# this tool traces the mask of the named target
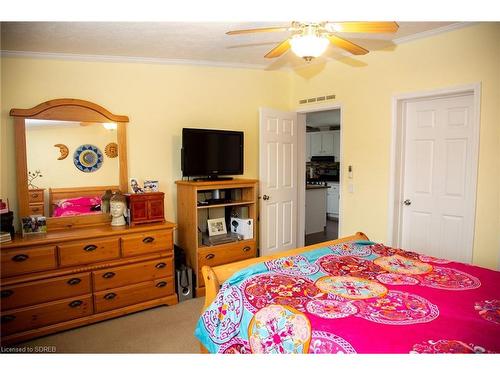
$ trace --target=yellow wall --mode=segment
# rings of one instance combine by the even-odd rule
[[[129,177],[134,177],[140,180],[159,179],[160,190],[166,193],[166,218],[174,222],[176,218],[176,189],[174,181],[181,178],[180,161],[181,131],[182,127],[200,127],[241,130],[245,132],[245,177],[258,179],[258,107],[263,106],[286,109],[289,103],[289,74],[285,72],[268,72],[260,70],[130,63],[82,62],[74,61],[3,57],[2,63],[1,89],[2,93],[1,112],[1,191],[2,197],[8,197],[12,207],[17,209],[13,122],[8,113],[11,108],[28,108],[53,98],[76,98],[92,101],[117,114],[129,116],[130,122],[127,129]]]
[[[1,147],[1,194],[15,203],[16,195],[12,122],[8,116],[9,108],[30,107],[52,98],[71,97],[93,101],[115,113],[128,115],[131,122],[128,129],[129,177],[159,179],[160,189],[167,194],[167,219],[175,220],[175,180],[180,178],[180,147],[182,127],[207,127],[245,130],[245,177],[258,177],[258,107],[265,106],[281,109],[296,108],[298,99],[335,92],[337,102],[342,104],[344,133],[343,155],[344,167],[350,164],[354,167],[355,192],[351,194],[344,189],[342,204],[342,235],[362,230],[375,240],[387,241],[387,199],[389,183],[392,96],[401,93],[441,88],[478,82],[482,82],[479,174],[473,263],[493,268],[498,266],[500,246],[500,74],[500,27],[497,23],[478,25],[396,46],[394,50],[372,52],[366,56],[312,66],[292,72],[145,64],[82,62],[21,58],[2,58]],[[346,169],[342,186],[346,187]]]
[[[379,241],[387,241],[388,197],[390,161],[392,98],[395,94],[436,89],[482,82],[481,105],[480,144],[475,232],[473,261],[476,264],[493,268],[498,268],[500,249],[500,23],[478,25],[399,45],[393,50],[375,52],[355,59],[359,61],[358,67],[354,67],[353,58],[328,64],[312,66],[298,71],[293,75],[292,102],[294,107],[299,99],[332,93],[336,94],[336,102],[341,103],[343,112],[343,184],[341,213],[342,217],[341,235],[347,235],[359,230],[365,232],[369,237]],[[355,193],[347,193],[347,165],[353,165]]]

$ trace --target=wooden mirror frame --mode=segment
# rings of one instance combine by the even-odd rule
[[[127,116],[113,114],[104,108],[94,103],[84,100],[63,98],[47,101],[28,109],[11,109],[10,116],[14,117],[16,156],[17,190],[19,217],[29,216],[27,151],[26,146],[26,119],[33,119],[87,122],[113,122],[117,124],[117,135],[119,166],[119,187],[122,192],[128,192],[128,180],[126,134],[126,124],[130,121]],[[94,225],[109,222],[111,217],[102,215],[76,216],[55,218],[47,216],[47,223],[49,230],[56,229],[66,229],[74,227]]]

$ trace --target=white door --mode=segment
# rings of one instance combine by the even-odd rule
[[[280,251],[295,248],[296,244],[297,199],[298,193],[296,172],[298,168],[297,163],[298,138],[297,133],[297,114],[293,112],[285,112],[263,108],[260,111],[260,197],[260,255],[268,255]]]
[[[464,95],[455,97],[421,100],[406,103],[405,120],[406,125],[403,194],[403,205],[401,241],[403,248],[417,251],[433,256],[464,262],[470,262],[472,257],[475,203],[475,181],[472,181],[475,165],[474,129],[473,95]]]

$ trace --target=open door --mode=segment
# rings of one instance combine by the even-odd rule
[[[297,213],[297,199],[298,195],[297,180],[298,167],[297,162],[298,139],[297,124],[297,114],[293,112],[286,112],[265,108],[260,108],[260,145],[259,159],[260,171],[259,175],[260,183],[260,254],[264,256],[296,247]]]

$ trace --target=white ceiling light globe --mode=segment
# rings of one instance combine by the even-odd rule
[[[329,42],[327,38],[315,35],[308,34],[304,35],[297,35],[292,38],[290,42],[292,51],[298,56],[305,58],[312,58],[320,56],[325,51],[328,46]]]

